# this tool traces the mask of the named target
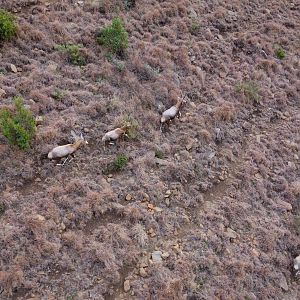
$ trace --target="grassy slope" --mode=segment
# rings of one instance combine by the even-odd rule
[[[88,1],[78,4],[65,1],[2,1],[4,8],[15,10],[19,25],[19,36],[14,42],[4,44],[0,51],[0,85],[7,93],[1,100],[1,105],[9,105],[13,95],[20,94],[36,115],[44,115],[45,121],[39,127],[32,151],[21,153],[8,147],[2,138],[0,148],[0,173],[1,201],[7,210],[0,216],[0,288],[4,290],[0,298],[28,299],[30,295],[68,299],[185,299],[282,299],[287,296],[296,299],[299,288],[291,270],[292,259],[299,254],[299,239],[293,219],[299,211],[299,192],[297,188],[299,144],[299,57],[297,40],[299,12],[290,1],[229,1],[138,1],[133,9],[116,11],[116,1],[106,1],[101,9],[97,2]],[[114,63],[106,60],[106,50],[95,43],[96,31],[110,21],[115,14],[121,17],[129,34],[129,49],[126,59]],[[89,146],[78,151],[74,160],[62,168],[43,158],[54,145],[68,141],[71,128],[88,129]],[[136,140],[122,140],[118,145],[104,148],[100,141],[103,133],[118,124],[127,114],[139,122],[139,134]],[[169,108],[184,93],[190,101],[183,107],[181,120],[176,119],[162,134],[159,130],[160,107]],[[81,44],[88,64],[82,68],[70,65],[62,53],[54,50],[54,46],[65,42]],[[111,179],[101,173],[119,152],[131,158],[126,168]],[[260,104],[256,105],[236,90],[236,84],[252,79],[259,87]],[[154,248],[169,253],[162,265],[150,264],[149,257]],[[274,55],[274,44],[280,44],[287,52],[286,58],[280,62]],[[156,165],[155,150],[161,150],[165,157],[163,165]],[[132,288],[128,294],[123,292],[123,282],[128,277]],[[11,62],[20,68],[17,74],[8,71]],[[64,95],[55,100],[52,95],[59,89]],[[221,129],[221,141],[215,139],[216,128]],[[172,190],[169,203],[164,196],[167,190]],[[133,194],[133,201],[124,201],[127,193]],[[154,212],[149,204],[163,209]],[[147,275],[142,278],[140,268],[144,268]],[[121,71],[119,63],[126,65]]]

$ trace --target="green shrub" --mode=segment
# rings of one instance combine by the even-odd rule
[[[128,157],[127,159],[126,155],[122,154],[118,154],[116,158],[113,162],[114,169],[117,171],[119,171],[123,169],[126,165],[128,161]]]
[[[260,100],[259,91],[258,85],[254,82],[252,81],[245,81],[240,83],[236,86],[236,90],[239,92],[244,94],[247,99],[248,100],[254,103],[259,103]]]
[[[193,21],[191,25],[189,27],[189,31],[192,35],[196,35],[200,32],[201,26],[201,24],[196,21]]]
[[[121,127],[125,126],[129,126],[127,130],[126,131],[126,135],[129,139],[133,139],[137,138],[138,134],[139,123],[138,122],[134,117],[129,114],[124,114],[119,117],[116,122],[116,126]]]
[[[84,58],[80,52],[80,48],[84,47],[82,45],[70,44],[63,44],[61,45],[57,45],[56,44],[55,49],[60,50],[68,54],[68,60],[71,64],[79,66],[84,66],[86,63]]]
[[[155,150],[155,157],[160,159],[164,159],[164,153],[160,150]]]
[[[31,112],[23,106],[23,100],[19,97],[15,97],[14,100],[15,107],[15,111],[16,112],[12,113],[6,109],[0,110],[0,128],[4,137],[8,140],[9,144],[16,145],[19,149],[24,150],[30,148],[30,141],[34,135],[36,126],[34,117],[33,117]]]
[[[5,210],[5,204],[4,203],[0,203],[0,216],[4,214]]]
[[[101,45],[103,45],[111,51],[112,53],[117,54],[122,54],[124,50],[128,48],[128,35],[126,31],[123,26],[122,22],[120,18],[114,18],[111,25],[105,28],[100,31],[97,37],[97,42]]]
[[[14,21],[15,21],[15,19],[13,15],[8,12],[7,12],[4,10],[0,9],[0,40],[1,40],[5,41],[10,40],[15,36],[17,31],[17,27]]]
[[[51,96],[52,98],[58,101],[62,100],[65,96],[65,92],[61,90],[57,89],[51,94]]]
[[[285,50],[280,46],[278,46],[275,50],[275,54],[277,58],[281,60],[285,58],[286,54],[285,55]]]

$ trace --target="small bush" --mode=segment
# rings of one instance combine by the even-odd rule
[[[8,12],[7,12],[4,10],[0,9],[0,40],[5,41],[11,40],[16,34],[17,31],[17,27],[14,21],[15,21],[15,19],[13,15]]]
[[[114,161],[113,164],[115,170],[118,171],[122,170],[126,165],[128,161],[128,158],[123,154],[119,154]]]
[[[189,27],[189,31],[192,35],[196,35],[200,32],[201,26],[201,24],[197,23],[199,22],[193,21],[191,25]]]
[[[51,94],[51,96],[52,98],[58,101],[62,100],[64,98],[65,94],[65,92],[61,90],[57,89]]]
[[[120,126],[121,127],[129,125],[129,127],[126,132],[126,134],[129,139],[133,139],[137,138],[138,134],[139,123],[138,122],[134,117],[128,114],[125,114],[121,116],[120,117],[116,122],[116,126]]]
[[[285,51],[282,47],[278,46],[275,50],[275,54],[277,58],[281,60],[285,58],[286,54],[285,55]]]
[[[259,103],[260,100],[259,91],[258,85],[254,82],[252,81],[244,81],[246,82],[242,82],[236,86],[236,91],[237,91],[244,94],[247,99],[248,100],[254,103]]]
[[[4,203],[0,203],[0,216],[4,214],[5,210],[5,207]]]
[[[155,157],[160,159],[164,159],[164,153],[160,150],[155,150]]]
[[[10,144],[18,146],[19,149],[24,150],[30,148],[30,142],[35,132],[36,125],[35,120],[30,111],[26,109],[23,105],[22,99],[19,97],[14,97],[15,110],[14,114],[9,111],[5,109],[0,111],[0,128],[4,136]]]
[[[55,49],[60,50],[68,54],[68,60],[71,64],[79,66],[84,66],[86,63],[84,58],[80,52],[80,48],[84,47],[82,45],[68,44],[64,44],[62,45],[57,45],[56,44]]]
[[[111,25],[105,28],[100,31],[97,37],[97,41],[99,44],[104,46],[109,49],[112,53],[117,54],[122,54],[128,47],[128,35],[126,31],[123,26],[122,22],[120,18],[114,18]]]

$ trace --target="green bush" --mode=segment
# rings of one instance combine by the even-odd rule
[[[0,128],[4,136],[10,144],[18,146],[19,149],[24,150],[30,148],[30,141],[34,135],[36,126],[34,117],[33,117],[31,112],[23,106],[23,100],[19,97],[15,97],[14,100],[15,107],[15,111],[16,112],[12,113],[6,109],[0,110]]]
[[[126,165],[128,161],[128,157],[127,159],[126,155],[122,154],[118,154],[116,158],[113,162],[114,169],[117,171],[119,171],[123,169]]]
[[[60,50],[68,54],[68,60],[71,64],[79,66],[82,66],[86,64],[85,60],[81,53],[80,52],[80,48],[84,47],[82,45],[70,44],[63,44],[61,45],[57,45],[56,44],[55,49]]]
[[[160,159],[164,159],[164,153],[160,150],[155,150],[155,157]]]
[[[282,47],[278,46],[275,50],[275,54],[277,58],[281,60],[284,59],[286,54],[285,55],[285,51]]]
[[[5,41],[10,40],[15,36],[17,31],[17,27],[14,21],[15,21],[15,19],[13,15],[8,12],[7,12],[4,10],[0,9],[0,40],[1,40]]]
[[[259,91],[258,85],[254,82],[252,81],[246,81],[239,83],[236,87],[236,91],[237,91],[244,94],[247,99],[248,100],[254,103],[259,103],[260,100]]]
[[[103,45],[111,51],[112,53],[117,54],[121,54],[125,51],[124,50],[128,48],[128,35],[126,31],[123,26],[122,22],[120,18],[114,18],[111,25],[105,28],[100,31],[97,37],[97,42],[101,45]]]

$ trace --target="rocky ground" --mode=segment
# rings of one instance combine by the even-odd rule
[[[19,28],[18,38],[0,47],[0,107],[10,106],[13,95],[22,95],[25,103],[40,120],[32,149],[24,153],[8,145],[4,138],[0,136],[0,299],[231,299],[300,299],[299,281],[293,270],[293,259],[300,254],[300,184],[299,173],[300,83],[299,76],[300,6],[297,1],[195,0],[165,1],[123,1],[119,0],[85,1],[0,0],[0,6],[15,13]],[[125,57],[108,59],[106,49],[96,43],[95,37],[99,29],[110,23],[114,16],[120,16],[129,35],[129,48]],[[90,144],[77,151],[73,160],[61,167],[46,158],[52,147],[69,142],[71,129],[83,131]],[[103,134],[128,118],[138,123],[137,136],[105,147],[101,141]],[[87,62],[83,67],[71,65],[55,46],[64,43],[83,44],[81,52]],[[187,101],[181,109],[182,115],[160,131],[160,113],[185,94]],[[108,174],[107,167],[121,152],[129,158],[127,166],[120,172]],[[286,51],[286,57],[280,61],[274,53],[278,44]]]

